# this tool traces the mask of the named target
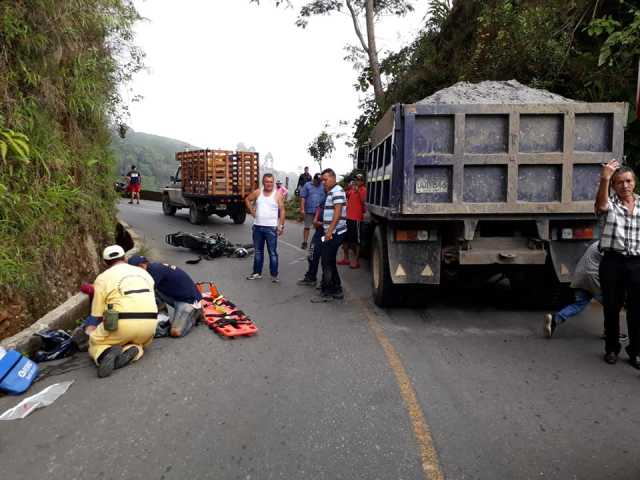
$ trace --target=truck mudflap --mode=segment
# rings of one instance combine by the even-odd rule
[[[404,242],[396,241],[393,228],[387,228],[387,248],[391,279],[394,284],[428,284],[435,285],[440,284],[441,264],[441,239],[426,241]]]
[[[578,262],[583,255],[587,248],[594,240],[588,240],[586,241],[549,241],[549,249],[551,258],[555,272],[559,281],[563,283],[571,282],[575,268]]]

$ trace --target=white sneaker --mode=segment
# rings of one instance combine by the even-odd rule
[[[258,273],[254,273],[246,277],[247,280],[253,280],[262,279],[262,275]]]
[[[273,283],[279,283],[279,281],[278,277],[271,277],[272,284]]]

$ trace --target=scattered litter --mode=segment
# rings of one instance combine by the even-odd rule
[[[12,394],[21,394],[29,388],[38,374],[38,367],[36,363],[21,354],[15,350],[6,350],[0,346],[0,390]]]
[[[570,103],[575,101],[542,89],[533,89],[514,80],[508,81],[485,81],[477,83],[459,82],[447,88],[440,90],[418,102],[420,104],[535,104],[558,103]]]
[[[228,241],[221,233],[209,234],[202,232],[195,234],[183,232],[177,232],[165,236],[166,243],[174,246],[187,248],[203,254],[198,259],[186,261],[189,264],[195,264],[200,262],[204,258],[208,260],[223,256],[230,257],[243,258],[248,256],[254,252],[252,244],[235,244]]]
[[[23,400],[14,407],[6,411],[0,416],[0,420],[8,420],[23,419],[37,409],[48,406],[55,402],[61,395],[63,395],[74,382],[74,380],[51,385],[40,392]]]
[[[258,333],[258,328],[244,312],[238,309],[236,305],[224,298],[213,283],[210,282],[206,283],[202,282],[196,284],[203,296],[202,305],[204,321],[210,328],[223,337],[234,338],[240,336],[245,336],[249,337]]]
[[[77,350],[76,345],[71,335],[63,330],[46,330],[33,335],[42,339],[42,348],[37,351],[32,355],[32,359],[37,363],[61,359],[74,354]]]

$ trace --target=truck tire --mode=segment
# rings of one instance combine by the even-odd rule
[[[171,204],[169,200],[168,196],[164,195],[162,201],[162,208],[164,215],[171,216],[173,216],[176,212],[176,207],[172,205]]]
[[[235,224],[239,225],[244,223],[246,219],[246,210],[243,208],[234,212],[230,215],[234,223]]]
[[[205,222],[207,217],[204,212],[198,208],[197,204],[195,202],[191,204],[189,210],[189,222],[195,225],[200,225]]]
[[[389,268],[387,250],[386,237],[383,226],[376,226],[373,238],[371,252],[372,286],[374,303],[380,307],[388,307],[393,306],[395,299],[395,292],[396,288],[392,282]]]

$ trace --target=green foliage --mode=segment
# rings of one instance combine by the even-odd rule
[[[333,140],[333,136],[325,131],[323,131],[308,145],[307,150],[311,157],[318,163],[320,171],[322,171],[322,163],[324,159],[330,157],[332,153],[335,149],[335,145]]]
[[[628,64],[640,55],[640,8],[630,5],[626,2],[629,7],[629,14],[632,18],[630,22],[625,24],[623,21],[616,20],[610,14],[603,18],[597,18],[592,21],[587,30],[590,36],[597,37],[606,36],[606,39],[602,45],[598,61],[598,66],[608,65],[612,66],[616,63]]]
[[[361,105],[362,116],[356,121],[356,137],[359,144],[365,143],[371,130],[386,109],[396,103],[413,103],[459,81],[506,80],[515,79],[534,88],[543,88],[576,100],[598,102],[634,102],[640,44],[640,13],[636,2],[620,0],[605,2],[593,0],[468,0],[462,1],[432,0],[430,16],[425,23],[425,28],[411,45],[381,60],[382,73],[390,80],[381,109],[369,96]],[[640,165],[640,124],[632,110],[626,136],[625,152],[631,165]],[[360,83],[366,82],[367,71],[362,71]]]
[[[139,18],[131,0],[33,0],[29,2],[0,2],[0,119],[0,272],[0,302],[6,295],[42,286],[51,275],[55,262],[87,233],[102,241],[113,233],[115,195],[112,188],[114,160],[109,149],[110,136],[107,126],[110,122],[123,122],[127,110],[122,107],[118,87],[142,67],[143,54],[132,44],[132,27]]]

